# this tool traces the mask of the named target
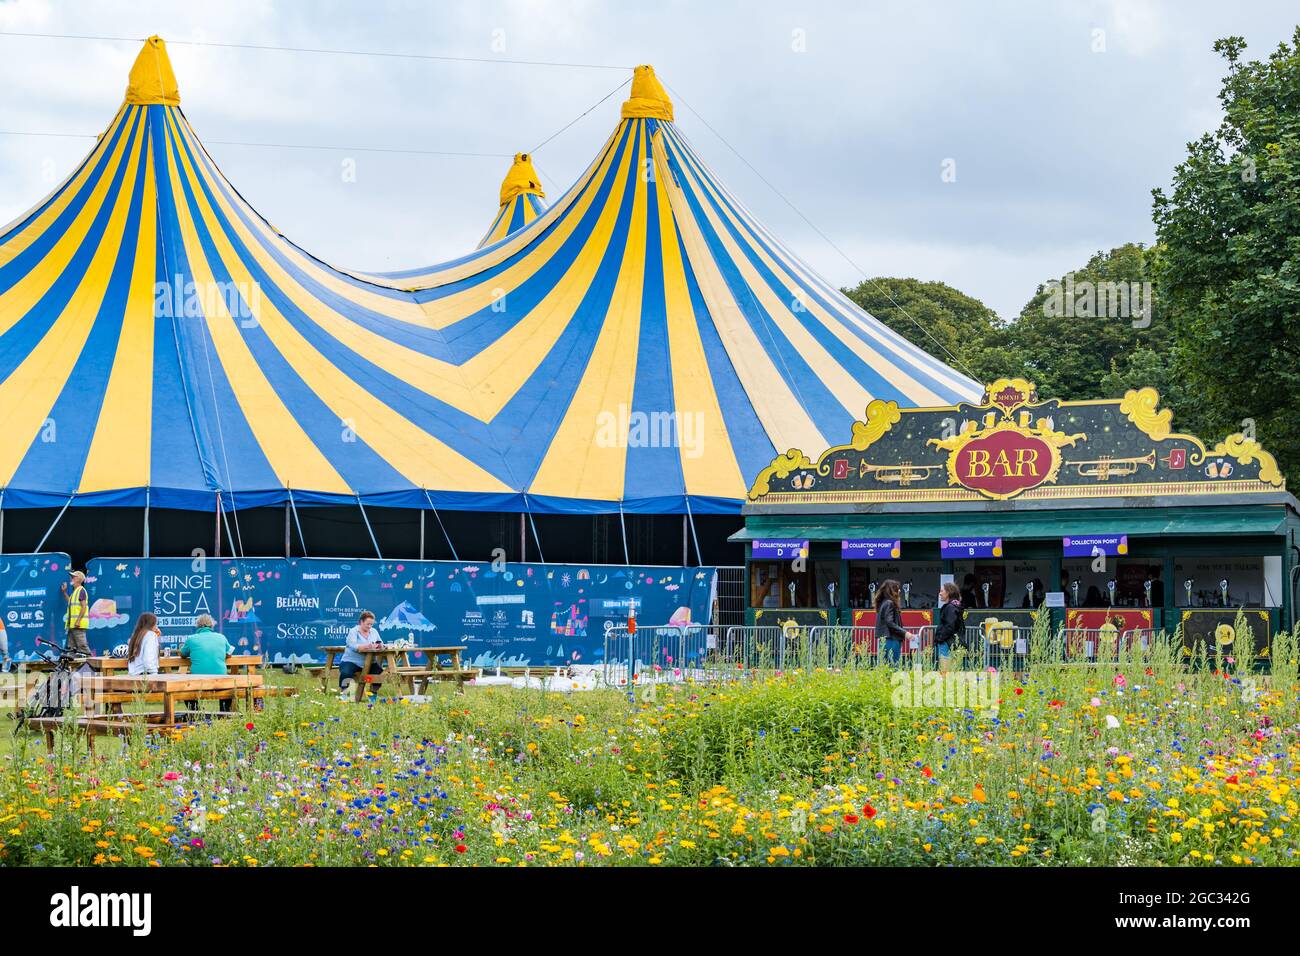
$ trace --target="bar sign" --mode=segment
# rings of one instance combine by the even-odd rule
[[[757,539],[753,541],[751,555],[753,559],[793,559],[799,557],[808,557],[809,540],[769,539]]]
[[[941,557],[954,559],[969,558],[997,558],[1003,556],[1003,546],[1002,537],[994,538],[977,538],[941,539]]]
[[[1086,535],[1088,536],[1063,537],[1063,556],[1068,557],[1090,557],[1095,555],[1122,556],[1128,553],[1127,535]]]
[[[901,539],[842,539],[841,544],[841,554],[843,559],[875,560],[898,559],[901,552]]]

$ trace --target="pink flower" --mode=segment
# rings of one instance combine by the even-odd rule
[[[1116,674],[1113,680],[1114,685],[1122,688],[1127,686],[1127,681],[1123,674]]]
[[[180,779],[180,774],[174,771],[170,771],[164,774],[163,779],[167,781],[176,781]]]

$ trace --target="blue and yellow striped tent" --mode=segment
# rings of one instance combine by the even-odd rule
[[[501,185],[499,211],[477,248],[481,249],[497,242],[531,222],[545,210],[544,195],[539,178],[527,153],[520,153],[515,155],[512,165]]]
[[[368,275],[333,269],[281,236],[225,179],[187,121],[162,40],[150,38],[135,64],[123,106],[84,162],[49,197],[0,233],[0,403],[7,431],[0,447],[0,507],[138,505],[210,510],[293,502],[573,513],[735,513],[750,480],[780,449],[819,451],[844,434],[873,397],[926,406],[980,398],[980,389],[858,309],[761,226],[706,168],[672,120],[672,106],[650,67],[638,67],[619,125],[584,174],[558,201],[514,232],[458,260],[396,275]]]

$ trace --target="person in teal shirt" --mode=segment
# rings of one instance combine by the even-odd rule
[[[195,620],[196,631],[187,638],[180,651],[181,656],[191,660],[190,673],[198,675],[225,675],[227,671],[226,658],[234,652],[234,648],[222,633],[214,631],[214,620],[209,614],[201,614]],[[219,703],[221,711],[231,711],[233,701],[229,699],[221,699]],[[192,710],[197,708],[197,701],[187,701]]]

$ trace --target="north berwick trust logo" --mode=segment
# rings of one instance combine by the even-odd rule
[[[105,927],[130,928],[135,937],[150,936],[152,899],[150,893],[82,893],[75,884],[68,893],[57,893],[51,896],[50,925],[57,928],[96,928]]]

